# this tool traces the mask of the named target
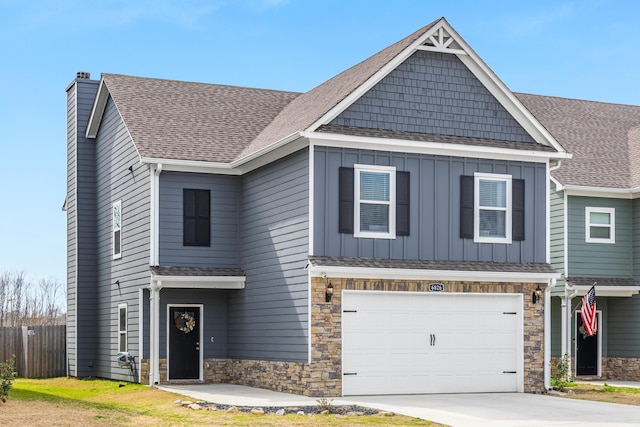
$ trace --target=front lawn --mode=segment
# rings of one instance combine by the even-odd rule
[[[399,415],[384,416],[302,415],[262,415],[246,413],[229,413],[222,411],[192,410],[176,404],[176,400],[192,400],[182,396],[136,384],[104,380],[79,380],[71,378],[56,378],[52,379],[15,379],[6,404],[0,404],[0,425],[44,426],[48,427],[61,426],[214,426],[351,426],[441,426],[432,422]]]

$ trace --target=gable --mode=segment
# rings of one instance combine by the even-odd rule
[[[505,108],[455,55],[438,52],[419,50],[398,66],[333,120],[330,125],[416,133],[474,138],[526,143],[534,143],[533,139]]]

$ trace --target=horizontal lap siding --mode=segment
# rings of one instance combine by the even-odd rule
[[[163,172],[160,177],[160,265],[166,266],[213,267],[235,267],[239,265],[238,232],[238,204],[240,189],[240,178],[235,176],[169,172]],[[198,189],[211,190],[211,247],[203,247],[183,246],[183,189]]]
[[[567,277],[632,277],[633,272],[632,255],[633,246],[632,207],[632,201],[623,199],[608,199],[588,197],[570,196],[568,208],[568,226],[569,264]],[[585,243],[585,207],[600,207],[615,208],[615,244],[599,243]]]
[[[247,276],[245,289],[230,292],[229,307],[229,358],[293,361],[308,361],[308,279],[305,267],[307,261],[309,217],[308,194],[308,150],[303,150],[271,165],[252,172],[242,178],[241,221],[241,265]]]
[[[465,158],[419,154],[395,153],[324,147],[316,146],[314,157],[314,255],[403,259],[469,261],[518,262],[546,262],[546,165],[541,163]],[[351,234],[338,233],[338,167],[353,167],[354,164],[393,166],[399,171],[410,171],[410,236],[387,239],[354,238]],[[460,175],[472,175],[476,172],[510,174],[515,179],[525,179],[525,240],[506,244],[474,243],[472,239],[460,239]]]
[[[76,80],[68,89],[68,118],[67,127],[68,149],[67,227],[69,232],[67,245],[68,279],[68,333],[67,337],[68,347],[68,366],[70,375],[83,376],[96,375],[92,365],[95,357],[96,339],[89,329],[89,325],[94,325],[96,301],[95,294],[96,266],[95,189],[95,147],[94,142],[85,138],[86,127],[97,89],[97,82],[93,81]]]
[[[633,264],[634,268],[633,273],[633,277],[636,282],[640,282],[640,199],[634,199],[632,207],[633,211],[632,223],[634,228],[633,233]]]
[[[608,298],[606,321],[606,336],[608,341],[607,346],[607,357],[621,357],[636,358],[640,357],[640,332],[637,327],[640,323],[640,295],[637,294],[627,298]],[[600,302],[598,299],[598,307],[600,310]]]
[[[139,362],[139,288],[148,286],[150,282],[149,261],[150,252],[149,239],[149,193],[150,173],[147,165],[142,165],[136,150],[113,101],[109,99],[95,143],[97,147],[97,216],[98,238],[97,242],[98,260],[98,329],[92,328],[98,339],[97,376],[121,380],[133,380],[128,369],[120,368],[115,361],[115,356],[118,351],[118,304],[126,302],[128,314],[128,350]],[[112,204],[118,200],[122,200],[122,258],[114,260],[112,254]]]

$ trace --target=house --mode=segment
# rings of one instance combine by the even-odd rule
[[[502,391],[541,392],[549,385],[550,294],[559,275],[550,264],[549,174],[568,154],[443,17],[305,93],[297,93],[106,74],[97,81],[82,73],[68,86],[68,368],[70,376],[94,376],[152,384],[178,382],[229,382],[313,396]]]
[[[566,354],[572,355],[571,371],[574,376],[640,381],[640,338],[634,326],[640,322],[640,253],[638,249],[640,238],[639,216],[640,208],[640,106],[610,104],[598,102],[518,94],[519,99],[574,157],[563,161],[560,167],[551,171],[551,258],[553,266],[563,275],[552,292],[552,352],[554,359]],[[582,328],[581,298],[595,284],[598,333],[589,337]]]

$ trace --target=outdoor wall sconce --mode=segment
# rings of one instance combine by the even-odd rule
[[[325,299],[327,303],[331,301],[333,295],[334,289],[333,285],[330,282],[329,284],[326,288],[325,297]]]
[[[540,300],[542,295],[542,290],[539,285],[538,285],[536,289],[532,294],[532,300],[533,304],[537,304]]]

